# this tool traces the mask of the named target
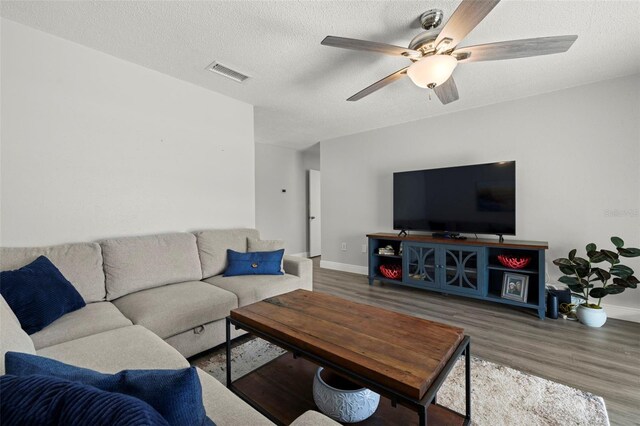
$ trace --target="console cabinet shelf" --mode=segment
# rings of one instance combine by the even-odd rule
[[[545,319],[545,252],[548,247],[547,242],[523,241],[503,241],[484,239],[450,240],[423,235],[401,237],[394,234],[378,233],[368,235],[369,259],[368,277],[370,286],[377,281],[468,297],[536,310],[539,318]],[[528,292],[526,301],[522,302],[501,297],[503,278],[506,271],[529,276]],[[531,257],[530,263],[524,269],[514,269],[506,267],[499,263],[497,257],[502,254],[510,254],[522,257]],[[402,279],[394,280],[384,277],[380,271],[380,266],[393,264],[402,266]],[[378,255],[378,248],[390,246],[394,249],[394,255]]]

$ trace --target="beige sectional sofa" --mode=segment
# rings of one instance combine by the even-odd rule
[[[232,229],[108,239],[97,243],[80,243],[38,248],[0,248],[0,270],[16,269],[29,263],[41,255],[48,257],[75,287],[87,303],[86,307],[66,315],[42,330],[29,336],[20,327],[18,320],[4,300],[0,300],[0,371],[4,374],[4,353],[10,350],[37,354],[75,365],[107,373],[113,373],[126,369],[169,369],[189,367],[188,357],[225,342],[225,318],[231,309],[299,288],[312,290],[312,262],[308,259],[286,256],[283,262],[285,274],[280,276],[256,276],[222,277],[226,264],[226,250],[247,251],[247,238],[259,238],[258,231],[253,229]],[[272,423],[210,376],[199,369],[207,415],[218,425],[266,425]],[[295,421],[294,425],[336,425],[331,419],[315,412],[308,412]]]

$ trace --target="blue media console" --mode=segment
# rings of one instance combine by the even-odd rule
[[[388,233],[368,234],[369,261],[368,276],[370,285],[377,281],[478,299],[536,310],[540,319],[545,319],[545,252],[548,247],[547,242],[529,241],[518,241],[483,239],[451,240],[425,235],[400,236]],[[502,297],[502,290],[505,273],[517,274],[522,277],[528,277],[528,287],[524,301]],[[498,260],[498,255],[506,255],[531,258],[529,264],[520,270],[503,266]],[[379,267],[383,265],[398,265],[402,267],[402,279],[390,279],[382,275]],[[380,254],[379,249],[391,245],[394,254]]]

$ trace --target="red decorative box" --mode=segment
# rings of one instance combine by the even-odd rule
[[[531,261],[531,257],[521,257],[510,255],[497,255],[498,259],[501,264],[506,267],[514,269],[521,269],[526,267]]]
[[[381,265],[379,269],[380,269],[381,274],[387,278],[396,280],[401,279],[402,273],[402,269],[400,265],[395,265],[391,264],[393,265]]]

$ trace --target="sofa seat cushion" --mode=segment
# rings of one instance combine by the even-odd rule
[[[238,306],[244,306],[271,297],[302,288],[303,282],[299,277],[293,275],[286,274],[282,275],[257,275],[235,276],[229,277],[217,276],[209,278],[204,281],[217,287],[226,290],[235,294],[238,300]]]
[[[141,291],[127,295],[118,299],[113,302],[121,312],[135,324],[142,325],[164,339],[207,323],[224,318],[229,314],[230,310],[237,307],[237,302],[234,294],[199,281],[189,281]]]
[[[58,319],[40,331],[31,335],[35,348],[39,349],[114,329],[133,325],[132,322],[123,315],[112,303],[106,302],[98,302],[88,304],[83,308],[67,314]]]
[[[303,414],[299,417],[292,423],[288,426],[340,426],[341,424],[333,420],[327,416],[316,411],[310,410]]]
[[[232,426],[241,425],[264,426],[273,426],[274,424],[261,414],[237,396],[214,378],[202,370],[197,369],[201,384],[203,400],[207,416],[218,426]]]
[[[105,373],[115,373],[128,369],[174,369],[190,367],[188,361],[176,350],[150,331],[140,326],[134,325],[104,332],[44,348],[37,351],[37,355],[47,357],[76,366],[90,369]]]
[[[273,426],[273,423],[229,390],[222,384],[210,375],[200,369],[197,369],[201,384],[204,404],[207,415],[217,426],[234,426],[241,425],[264,426]],[[341,425],[328,417],[316,411],[307,411],[293,422],[292,425],[301,426],[339,426]]]

